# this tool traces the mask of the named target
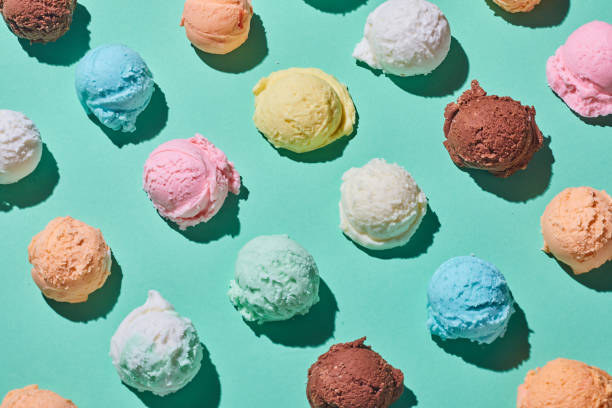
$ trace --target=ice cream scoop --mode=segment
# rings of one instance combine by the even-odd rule
[[[575,274],[582,274],[598,267],[612,259],[612,198],[604,191],[599,191],[589,187],[566,188],[550,201],[541,218],[541,225],[544,242],[544,251],[551,253],[555,258],[571,267]]]
[[[340,227],[346,235],[361,246],[375,250],[381,250],[401,246],[407,243],[418,228],[427,210],[427,198],[409,173],[399,165],[387,163],[384,159],[376,158],[360,168],[350,168],[342,177],[340,208]]]
[[[300,245],[286,235],[258,236],[250,241],[239,251],[235,266],[235,275],[230,284],[228,295],[235,308],[241,313],[245,320],[259,323],[286,320],[298,315],[306,314],[312,306],[320,300],[318,294],[320,281],[318,269],[313,257]]]
[[[2,0],[0,3],[0,10],[9,29],[17,36],[35,42],[44,43],[56,41],[68,31],[72,22],[73,14],[77,4],[76,0]]]
[[[404,377],[401,371],[393,367],[377,353],[364,344],[366,337],[351,342],[335,344],[314,363],[308,371],[307,398],[312,408],[387,408],[399,399],[404,390]]]
[[[445,138],[444,145],[456,166],[485,170],[499,177],[507,177],[522,169],[526,168],[533,155],[542,147],[543,136],[535,121],[535,108],[523,105],[512,98],[487,95],[476,80],[471,82],[471,89],[464,92],[457,102],[448,104],[444,113],[444,130]]]
[[[299,153],[311,151],[322,147],[352,133],[356,117],[355,107],[346,87],[339,82],[332,76],[319,69],[311,68],[291,68],[272,73],[269,77],[261,79],[252,90],[255,96],[255,111],[253,119],[256,126],[275,147],[287,149]]]
[[[560,358],[548,362],[545,366],[528,372],[523,383],[518,388],[516,408],[612,408],[612,377],[604,371],[596,367],[591,366],[579,361]]]
[[[124,319],[111,339],[110,348],[110,356],[119,376],[123,382],[141,392],[149,391],[156,395],[164,396],[177,391],[189,383],[196,375],[200,369],[203,356],[203,349],[195,328],[190,320],[179,315],[171,304],[167,301],[155,290],[150,290],[145,304],[135,309]]]
[[[22,113],[9,110],[0,110],[0,184],[9,184],[17,182],[31,173],[32,173],[39,163],[42,155],[42,143],[39,131],[33,122]]]
[[[368,17],[365,25],[363,39],[358,43],[353,52],[353,57],[376,69],[380,69],[387,73],[402,76],[408,76],[428,74],[440,65],[446,57],[450,49],[451,39],[450,27],[446,18],[442,12],[436,5],[425,0],[389,0],[379,5]]]
[[[559,47],[554,55],[547,60],[546,71],[549,87],[574,111],[584,117],[591,117],[604,116],[612,114],[612,25],[602,21],[592,21],[575,30],[568,38],[565,44]]]
[[[20,389],[14,389],[7,394],[0,405],[0,408],[77,408],[75,404],[71,401],[63,398],[57,394],[49,390],[43,390],[38,388],[38,385],[30,385]]]
[[[444,262],[436,271],[430,281],[427,294],[428,302],[428,318],[427,325],[431,333],[444,340],[464,338],[479,343],[489,344],[505,334],[511,317],[515,310],[515,304],[504,276],[493,264],[473,256],[459,256]]]
[[[132,132],[136,130],[136,119],[147,107],[154,91],[153,75],[140,55],[126,46],[115,44],[106,44],[91,50],[81,59],[77,66],[75,84],[78,98],[86,113],[95,115],[103,125],[115,131]]]
[[[540,5],[541,0],[492,0],[503,9],[507,11],[512,13],[525,12],[529,12],[533,10],[539,3]]]
[[[205,52],[215,54],[226,54],[241,46],[248,38],[253,11],[250,0],[186,0],[180,25],[185,27],[186,34],[191,43],[197,48]]]
[[[143,174],[143,187],[159,214],[175,223],[183,230],[187,228],[209,220],[219,211],[229,193],[238,194],[241,186],[239,174],[223,152],[201,135],[197,134],[193,137],[188,139],[175,139],[162,144],[153,151],[145,162]]]
[[[85,302],[90,294],[103,286],[111,271],[112,258],[110,250],[104,239],[101,231],[71,217],[56,217],[43,230],[33,237],[28,247],[29,261],[33,267],[31,272],[33,280],[45,296],[60,302],[76,303]]]

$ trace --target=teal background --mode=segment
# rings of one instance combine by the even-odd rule
[[[254,0],[255,16],[249,41],[227,57],[195,53],[179,24],[183,1],[80,1],[71,31],[57,43],[43,46],[17,40],[2,23],[0,30],[0,107],[24,112],[39,126],[46,148],[40,168],[16,185],[0,186],[0,215],[3,311],[0,315],[0,394],[33,383],[70,398],[80,407],[308,407],[305,391],[307,369],[331,344],[368,336],[367,343],[404,372],[407,391],[395,407],[514,407],[516,390],[527,371],[560,356],[581,360],[611,371],[612,263],[582,277],[573,277],[542,251],[539,218],[548,201],[565,187],[586,185],[610,191],[609,161],[612,144],[612,119],[583,120],[573,114],[546,86],[545,61],[576,27],[595,19],[612,22],[610,0],[547,0],[533,13],[514,17],[502,12],[488,0],[436,0],[449,20],[454,38],[449,58],[430,76],[404,79],[385,77],[355,63],[350,54],[361,36],[366,17],[383,0]],[[263,75],[292,66],[319,66],[348,85],[360,116],[356,134],[315,153],[295,155],[275,150],[254,128],[252,87]],[[110,338],[123,318],[145,300],[148,289],[158,289],[183,316],[191,317],[210,356],[195,381],[177,394],[163,398],[135,392],[121,383],[108,356]],[[477,78],[489,93],[511,96],[537,108],[537,121],[547,140],[527,169],[505,180],[455,168],[442,145],[443,109]],[[140,186],[142,166],[150,151],[166,140],[191,137],[198,131],[227,153],[244,179],[241,197],[229,199],[213,221],[182,233],[159,217]],[[322,301],[306,317],[252,329],[232,307],[226,295],[238,249],[256,235],[286,232],[314,255],[323,278]],[[451,256],[473,254],[495,263],[505,275],[521,311],[513,318],[507,337],[487,348],[463,342],[436,343],[426,329],[426,287],[436,267]],[[430,210],[414,239],[406,247],[381,253],[365,252],[343,236],[338,227],[339,188],[343,172],[377,157],[399,163],[411,173],[429,198]],[[68,305],[45,300],[30,277],[26,245],[53,217],[70,215],[102,230],[116,262],[110,280],[84,304]],[[80,107],[73,86],[75,63],[91,46],[120,41],[140,52],[152,71],[158,86],[152,102],[139,121],[137,134],[117,134],[100,128]]]

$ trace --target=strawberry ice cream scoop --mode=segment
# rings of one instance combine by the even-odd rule
[[[565,44],[558,48],[554,56],[550,57],[547,63],[546,71],[548,82],[553,91],[559,95],[572,110],[585,117],[607,116],[612,113],[612,24],[600,21],[593,21],[580,27],[569,36]]]
[[[217,213],[223,204],[229,192],[238,194],[241,186],[240,177],[232,162],[228,161],[226,155],[201,135],[197,134],[192,138],[171,140],[159,146],[151,153],[144,166],[143,179],[143,187],[161,216],[175,222],[181,230],[209,220]]]

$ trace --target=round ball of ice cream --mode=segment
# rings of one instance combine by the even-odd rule
[[[76,5],[76,0],[2,0],[0,3],[0,10],[9,29],[17,36],[34,42],[44,43],[56,41],[69,30]]]
[[[340,208],[340,227],[346,235],[361,246],[375,250],[382,250],[400,246],[406,244],[420,225],[421,221],[427,210],[427,198],[407,171],[402,167],[396,164],[389,164],[384,159],[376,158],[360,168],[350,168],[342,177]]]
[[[367,18],[363,38],[357,45],[353,52],[353,57],[376,69],[380,69],[387,73],[402,76],[408,76],[428,74],[440,65],[446,57],[450,49],[451,37],[450,28],[445,16],[437,6],[425,0],[388,0],[375,9]]]
[[[139,54],[124,45],[108,44],[90,50],[80,61],[77,66],[75,84],[78,97],[80,102],[87,114],[92,114],[105,126],[115,131],[132,132],[136,131],[136,122],[138,115],[144,111],[150,102],[154,89],[153,76],[146,64]]]
[[[431,333],[444,340],[463,338],[479,343],[489,344],[505,334],[510,319],[515,310],[514,302],[504,276],[493,264],[473,256],[462,256],[449,259],[436,270],[430,281],[427,294],[428,300],[428,318],[427,325]]]
[[[298,315],[306,314],[312,306],[320,300],[318,294],[320,281],[318,269],[313,257],[300,245],[286,235],[258,236],[250,241],[239,251],[235,266],[235,275],[230,284],[228,295],[233,305],[242,315],[245,320],[259,323],[286,320]]]
[[[77,408],[75,404],[71,401],[63,398],[57,394],[49,390],[45,390],[39,389],[37,385],[30,385],[20,389],[9,391],[0,405],[1,408]]]
[[[135,309],[124,319],[111,339],[110,354],[113,363],[122,381],[141,392],[148,391],[161,397],[177,391],[182,388],[194,378],[200,369],[203,356],[203,349],[194,326],[190,320],[179,315],[171,304],[156,291],[150,290],[145,304]]]
[[[544,367],[529,371],[526,376],[524,383],[518,387],[517,408],[612,408],[612,377],[604,371],[596,367],[591,366],[579,361],[559,358],[547,363]]]
[[[215,54],[226,54],[241,46],[248,38],[253,11],[250,0],[186,0],[180,25],[185,27],[186,34],[191,43],[197,48],[205,52]]]
[[[102,287],[111,272],[111,252],[103,237],[101,231],[73,218],[68,216],[55,218],[43,230],[34,236],[28,247],[29,261],[33,267],[31,272],[33,280],[45,296],[60,302],[76,303],[85,302],[91,293]]]
[[[150,155],[144,165],[143,180],[144,189],[160,215],[177,224],[181,230],[209,220],[219,211],[229,193],[238,194],[241,186],[240,176],[224,153],[201,135],[197,134],[193,137],[188,139],[175,139],[158,146]]]
[[[532,11],[539,3],[540,5],[541,0],[492,0],[503,9],[511,13],[526,12]]]
[[[612,198],[604,191],[599,191],[589,187],[580,187],[576,188],[567,188],[557,195],[547,206],[541,218],[541,225],[544,242],[544,251],[551,253],[555,258],[571,267],[575,274],[586,273],[612,259]]]
[[[15,183],[33,172],[40,161],[42,153],[42,143],[39,131],[31,120],[22,113],[9,110],[0,110],[0,184],[8,184]]]
[[[403,394],[403,373],[386,362],[380,355],[364,344],[365,337],[352,342],[333,345],[329,351],[320,356],[308,371],[307,398],[312,408],[388,408]]]
[[[255,113],[253,119],[256,126],[275,147],[287,149],[299,153],[311,151],[322,147],[352,133],[356,117],[355,107],[346,87],[340,83],[332,76],[318,69],[312,68],[291,68],[272,73],[269,77],[261,79],[252,90],[255,95]]]
[[[612,25],[602,21],[593,21],[582,26],[572,33],[566,41],[547,62],[546,71],[549,87],[574,111],[584,117],[591,117],[604,116],[612,114]]]
[[[488,95],[474,79],[471,84],[471,89],[464,92],[457,102],[448,104],[444,113],[444,132],[446,139],[443,143],[456,166],[485,170],[499,177],[507,177],[522,169],[526,168],[534,153],[542,147],[543,136],[535,121],[535,111],[534,107],[524,106],[513,98]]]

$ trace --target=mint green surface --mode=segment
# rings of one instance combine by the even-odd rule
[[[608,162],[612,145],[612,119],[585,122],[576,116],[546,87],[545,61],[576,27],[597,18],[612,22],[610,0],[546,0],[533,14],[513,17],[503,14],[488,0],[436,0],[450,21],[454,41],[448,61],[430,76],[406,79],[377,76],[351,59],[352,49],[361,37],[366,17],[382,0],[254,0],[256,13],[250,38],[246,46],[227,56],[198,55],[190,46],[179,24],[183,1],[82,0],[70,33],[56,44],[41,46],[18,41],[3,24],[0,28],[0,108],[23,111],[38,125],[47,148],[38,171],[17,185],[0,187],[0,212],[3,310],[0,316],[0,393],[35,382],[73,400],[80,408],[137,407],[307,407],[305,389],[307,369],[331,344],[368,336],[367,342],[404,373],[408,390],[396,407],[514,407],[516,389],[528,370],[559,356],[581,360],[611,371],[612,264],[579,278],[570,277],[556,261],[542,253],[539,218],[547,202],[565,187],[585,185],[612,191]],[[272,71],[295,66],[318,66],[348,85],[360,116],[356,135],[313,154],[295,155],[275,150],[254,128],[252,85]],[[469,86],[476,77],[487,92],[511,96],[537,108],[537,121],[548,141],[526,170],[504,180],[456,169],[442,145],[443,108]],[[110,338],[123,318],[143,301],[148,289],[158,289],[180,314],[192,319],[209,356],[195,382],[177,394],[163,398],[137,393],[121,384],[108,355]],[[212,222],[182,233],[159,217],[141,188],[141,168],[149,153],[163,141],[191,136],[199,131],[225,152],[243,177],[244,185],[240,199],[230,198]],[[255,235],[287,233],[314,255],[322,276],[321,302],[301,319],[251,329],[229,303],[227,292],[237,251]],[[472,253],[497,265],[507,279],[519,307],[503,341],[483,349],[459,342],[437,344],[426,329],[426,287],[435,269],[450,257]],[[341,174],[351,166],[361,166],[376,156],[406,167],[430,199],[430,211],[407,247],[384,253],[363,252],[340,233],[338,207]],[[70,215],[101,229],[117,261],[109,282],[84,305],[58,304],[44,299],[30,277],[26,250],[31,237],[55,216]],[[134,135],[108,132],[89,119],[78,102],[73,86],[75,63],[91,46],[121,42],[140,52],[153,73],[158,88]]]

